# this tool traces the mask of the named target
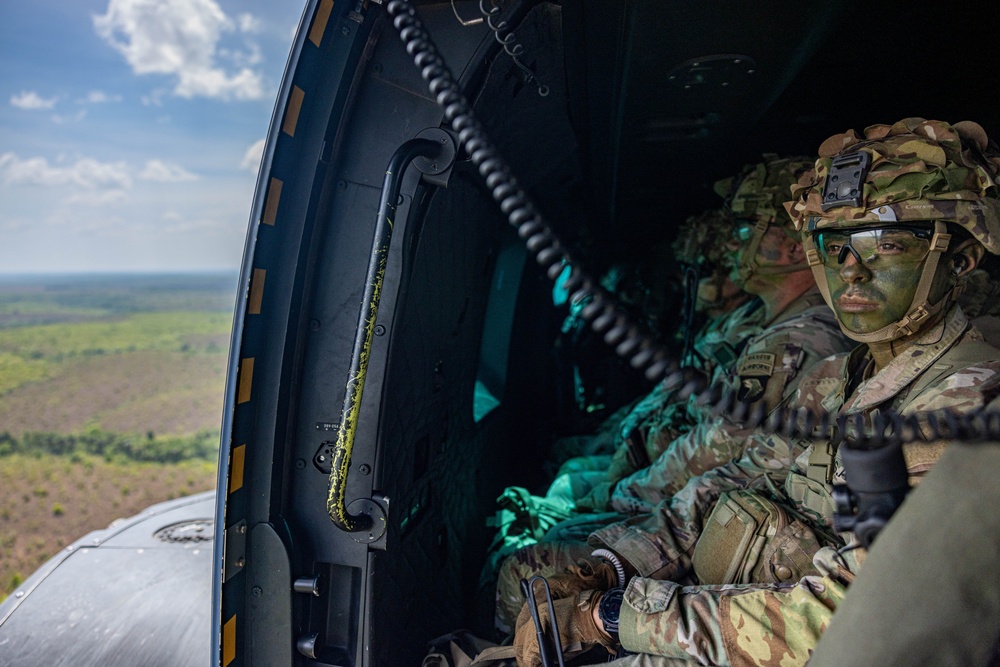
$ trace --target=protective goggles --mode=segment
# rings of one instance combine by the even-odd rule
[[[927,257],[931,249],[931,242],[934,232],[932,227],[906,226],[884,226],[876,228],[821,230],[813,232],[813,238],[819,258],[824,266],[835,269],[844,263],[849,255],[853,255],[857,261],[864,264],[888,267],[918,263]]]

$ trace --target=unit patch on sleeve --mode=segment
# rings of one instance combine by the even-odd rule
[[[774,372],[775,354],[764,352],[747,354],[738,368],[739,384],[737,392],[737,398],[742,401],[747,401],[751,402],[759,400],[764,394],[767,382]]]

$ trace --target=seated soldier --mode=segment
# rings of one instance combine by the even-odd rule
[[[689,311],[676,335],[687,340],[681,365],[700,372],[708,379],[718,368],[731,369],[748,337],[758,332],[762,313],[760,301],[741,289],[731,278],[732,256],[729,247],[733,224],[733,217],[726,209],[708,210],[686,220],[672,246],[676,261],[686,267],[684,281],[693,281],[694,293],[685,304]],[[673,400],[683,383],[670,377],[659,384],[626,412],[612,415],[613,426],[603,428],[596,437],[606,437],[612,455],[590,455],[571,458],[561,466],[546,496],[566,499],[571,506],[597,483],[620,479],[636,469],[634,458],[638,453],[640,461],[648,458],[642,449],[649,423],[668,423],[680,432],[687,430],[691,423],[685,409],[686,400]],[[697,318],[705,320],[697,332],[691,331]]]
[[[618,479],[635,469],[629,461],[634,446],[623,444],[648,421],[667,422],[686,430],[686,401],[673,400],[683,383],[671,378],[660,383],[646,396],[626,410],[617,412],[608,420],[615,423],[603,426],[582,448],[585,452],[614,451],[614,455],[592,453],[572,458],[564,463],[545,497],[534,496],[521,487],[508,487],[498,501],[500,508],[496,522],[498,529],[483,576],[492,598],[496,573],[500,560],[519,548],[536,542],[556,523],[570,517],[576,510],[575,503],[595,484],[609,478]],[[708,377],[717,367],[730,369],[748,337],[759,332],[760,303],[730,281],[731,257],[729,246],[733,225],[732,216],[725,210],[714,210],[689,219],[673,248],[678,262],[703,265],[707,274],[699,283],[696,308],[709,318],[693,341],[692,365]],[[557,443],[557,449],[582,449],[581,444],[564,440]],[[581,436],[568,439],[574,441],[589,438]]]
[[[778,160],[771,156],[769,161],[746,169],[729,204],[737,220],[732,248],[737,257],[733,277],[746,291],[759,296],[765,306],[762,327],[748,339],[730,376],[718,376],[712,381],[739,387],[740,398],[776,406],[793,395],[805,370],[823,358],[849,348],[807,268],[799,237],[782,205],[795,178],[805,169],[806,162]],[[630,514],[650,511],[659,501],[679,491],[690,478],[739,456],[746,434],[736,424],[711,414],[711,407],[691,399],[688,410],[696,411],[695,427],[686,432],[674,431],[664,424],[651,424],[646,441],[648,460],[631,475],[606,487],[596,489],[578,505],[601,511],[605,509]]]
[[[802,245],[782,205],[792,184],[811,164],[804,160],[769,157],[767,161],[744,169],[729,205],[736,218],[736,255],[739,277],[746,291],[757,295],[762,302],[763,324],[748,340],[730,372],[717,369],[712,384],[739,389],[740,398],[776,406],[793,395],[806,370],[828,356],[850,348],[808,269]],[[508,558],[500,568],[497,590],[497,628],[505,631],[521,608],[520,578],[535,571],[537,563],[547,563],[544,574],[556,573],[590,551],[585,541],[592,530],[628,515],[650,511],[660,499],[674,495],[690,479],[740,456],[748,440],[745,427],[714,414],[711,408],[692,399],[686,405],[696,424],[673,440],[654,436],[667,430],[665,425],[650,428],[643,453],[657,454],[654,465],[643,469],[619,483],[612,507],[607,507],[610,484],[597,487],[576,505],[593,507],[598,513],[578,516],[556,525],[547,535],[544,543],[521,548]],[[784,453],[769,460],[768,465],[774,475],[783,476],[794,457]]]
[[[861,138],[852,130],[823,142],[814,172],[801,178],[787,207],[803,237],[816,280],[846,334],[865,345],[823,361],[800,383],[794,406],[869,419],[885,411],[907,414],[928,410],[977,411],[994,399],[1000,384],[1000,351],[985,342],[955,302],[968,276],[988,252],[1000,255],[1000,157],[989,151],[986,133],[975,122],[949,123],[912,118],[867,128]],[[599,645],[641,653],[618,661],[622,665],[673,665],[689,663],[716,665],[804,665],[865,558],[865,549],[832,532],[832,484],[845,481],[841,453],[834,438],[809,444],[786,475],[776,477],[766,463],[778,452],[788,456],[798,448],[788,438],[756,432],[743,458],[690,481],[681,492],[657,506],[654,513],[597,531],[589,538],[597,556],[552,581],[563,645],[578,648]],[[905,465],[912,480],[928,472],[945,448],[942,442],[904,444]],[[523,609],[515,636],[519,665],[539,665],[536,635]]]

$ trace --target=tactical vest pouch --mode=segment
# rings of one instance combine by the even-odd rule
[[[700,583],[712,585],[747,583],[777,583],[797,581],[802,575],[815,573],[811,556],[821,548],[816,538],[806,525],[800,521],[791,519],[784,509],[769,499],[753,491],[744,490],[722,495],[706,523],[693,555],[693,566]]]
[[[784,489],[789,499],[817,517],[832,517],[835,511],[830,487],[816,479],[811,479],[807,476],[795,473],[790,473],[785,482]]]

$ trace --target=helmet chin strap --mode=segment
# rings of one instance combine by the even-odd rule
[[[940,259],[949,246],[951,235],[947,233],[945,222],[935,221],[934,231],[928,256],[925,261],[917,287],[910,305],[905,315],[899,320],[873,332],[861,333],[848,329],[838,316],[839,327],[847,337],[862,343],[888,342],[913,334],[929,319],[941,312],[958,294],[958,290],[952,288],[938,303],[931,305],[928,300],[930,292]],[[808,264],[812,271],[817,284],[826,302],[836,314],[823,264],[816,249],[811,233],[805,232],[802,240]]]
[[[744,283],[754,275],[776,275],[796,272],[805,270],[809,268],[809,264],[801,264],[761,267],[757,263],[756,259],[758,250],[764,236],[770,225],[769,221],[761,219],[756,223],[753,235],[743,255],[743,259],[738,269],[741,280]]]

